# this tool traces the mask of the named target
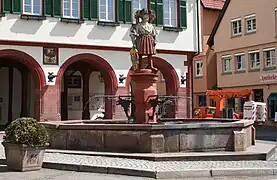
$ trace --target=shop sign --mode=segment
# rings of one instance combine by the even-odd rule
[[[263,82],[272,82],[277,81],[277,73],[270,73],[272,74],[268,74],[262,75],[260,77],[260,81]]]

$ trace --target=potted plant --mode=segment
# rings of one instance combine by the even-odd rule
[[[30,171],[37,170],[41,169],[43,161],[44,155],[45,150],[48,145],[48,134],[46,128],[42,124],[38,123],[35,119],[28,117],[22,117],[24,118],[19,118],[13,121],[5,130],[4,140],[1,144],[4,146],[5,150],[6,161],[8,169],[18,171]]]

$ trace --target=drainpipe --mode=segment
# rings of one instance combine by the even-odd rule
[[[197,52],[194,56],[196,56],[200,54],[200,42],[201,44],[200,39],[200,23],[199,8],[200,8],[199,5],[199,1],[201,0],[196,0],[196,8],[197,6],[196,10],[197,14],[196,13],[197,17],[197,40],[198,40],[197,44],[198,42],[197,47]],[[191,66],[191,71],[189,72],[191,72],[190,76],[192,79],[191,88],[190,86],[191,90],[191,94],[192,96],[191,98],[192,102],[191,117],[193,117],[193,113],[194,101],[194,94],[193,87],[194,89],[193,82],[194,75],[193,66],[193,61],[192,62]],[[192,60],[193,60],[193,56],[192,58]]]

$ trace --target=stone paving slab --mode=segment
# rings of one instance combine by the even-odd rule
[[[159,179],[170,178],[199,177],[209,177],[231,175],[256,176],[262,176],[266,175],[270,176],[277,175],[277,153],[275,150],[275,154],[267,161],[263,161],[259,160],[255,161],[153,161],[136,159],[101,156],[83,155],[59,153],[45,153],[43,168],[48,168],[66,170],[111,174],[116,174],[138,176],[155,178]],[[0,162],[4,163],[5,156],[3,146],[0,149]]]

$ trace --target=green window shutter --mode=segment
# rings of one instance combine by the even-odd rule
[[[118,21],[120,22],[124,22],[124,23],[128,22],[132,22],[132,1],[130,0],[118,0]]]
[[[156,4],[156,0],[151,0],[150,3],[150,9],[155,11],[156,17],[156,19],[154,23],[157,24],[157,11]]]
[[[164,12],[163,7],[163,0],[157,0],[156,9],[157,23],[157,25],[163,25],[163,10]]]
[[[53,0],[53,7],[54,5],[53,11],[53,15],[54,17],[58,17],[62,16],[62,0]]]
[[[82,11],[83,19],[90,19],[91,15],[90,17],[90,0],[82,0],[82,9],[83,13]]]
[[[155,21],[156,25],[163,25],[163,0],[151,0],[150,3],[150,9],[154,10],[156,15],[156,19]]]
[[[15,13],[21,13],[21,6],[22,8],[21,3],[23,1],[20,0],[12,0],[12,12]]]
[[[125,0],[118,0],[118,21],[121,22],[125,22]]]
[[[12,11],[11,6],[11,0],[3,0],[2,3],[3,7],[3,11],[6,12],[10,13]]]
[[[186,4],[186,0],[180,0],[180,25],[182,28],[186,28],[187,26],[187,11]]]
[[[126,11],[125,16],[126,19],[124,20],[127,22],[132,22],[132,21],[134,15],[132,13],[132,0],[126,0],[125,3],[125,13]]]
[[[150,3],[150,9],[156,11],[156,0],[151,0]]]
[[[90,0],[90,15],[91,19],[98,19],[98,0]]]
[[[53,14],[53,0],[44,0],[44,15],[48,16],[52,16]]]

